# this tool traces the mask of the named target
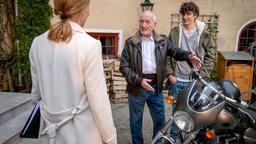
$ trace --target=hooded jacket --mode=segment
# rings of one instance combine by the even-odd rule
[[[203,77],[208,77],[210,76],[210,72],[214,67],[215,57],[215,52],[214,43],[212,38],[210,34],[205,28],[205,23],[198,20],[196,20],[196,25],[199,31],[199,34],[197,43],[196,54],[202,61],[203,62],[199,72]],[[183,23],[180,23],[179,26],[173,28],[168,36],[171,42],[176,46],[180,48],[181,42],[182,30],[184,27],[183,28]],[[176,75],[176,65],[177,63],[175,59],[171,58],[169,58],[167,64],[167,74],[171,74]]]

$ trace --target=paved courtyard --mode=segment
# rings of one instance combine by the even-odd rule
[[[117,129],[118,141],[119,144],[130,144],[132,143],[131,139],[129,123],[129,115],[128,104],[116,104],[112,105],[113,114],[114,118],[114,122]],[[150,144],[152,139],[153,129],[152,119],[151,119],[149,111],[147,106],[145,104],[145,109],[143,119],[143,127],[144,143],[146,144]],[[165,114],[168,115],[168,113]],[[167,109],[166,112],[168,111]]]

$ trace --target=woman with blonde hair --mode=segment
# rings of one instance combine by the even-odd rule
[[[34,39],[30,51],[31,72],[33,85],[31,94],[37,99],[41,98],[40,110],[41,114],[40,143],[61,144],[99,144],[106,143],[113,144],[117,143],[116,134],[116,130],[113,121],[110,103],[108,99],[107,91],[103,69],[101,53],[101,45],[100,41],[94,39],[84,32],[83,27],[86,20],[89,14],[89,0],[54,0],[54,13],[60,16],[61,20],[50,28],[50,30],[40,35]]]

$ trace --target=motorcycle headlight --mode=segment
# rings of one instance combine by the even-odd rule
[[[182,131],[189,132],[193,130],[194,128],[194,121],[188,113],[183,111],[179,111],[175,112],[174,116],[174,120],[176,124]]]

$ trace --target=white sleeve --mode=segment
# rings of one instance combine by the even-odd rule
[[[36,58],[35,60],[36,56],[37,38],[35,38],[32,43],[32,45],[29,52],[30,66],[31,75],[32,81],[32,92],[31,90],[32,99],[33,103],[37,102],[39,99],[41,95],[40,94],[40,90],[39,88],[38,77],[36,63]]]
[[[109,144],[116,144],[117,142],[117,138],[116,129],[114,125],[109,99],[107,92],[107,90],[103,66],[101,51],[101,45],[100,41],[98,41],[91,47],[90,52],[87,56],[85,60],[84,71],[84,75],[86,91],[91,111],[97,126],[103,138],[103,142]]]

